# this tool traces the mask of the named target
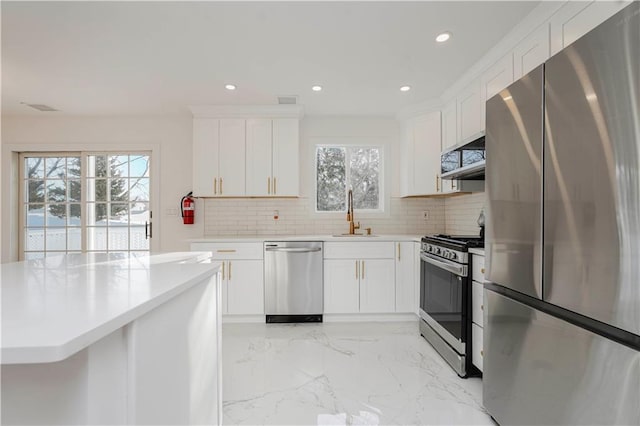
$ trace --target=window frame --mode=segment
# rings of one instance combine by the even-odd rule
[[[134,149],[122,147],[124,149],[110,150],[28,150],[16,152],[18,160],[17,168],[18,188],[17,194],[19,202],[18,211],[18,243],[17,248],[18,260],[25,260],[28,253],[43,253],[45,258],[49,252],[53,254],[80,253],[113,253],[117,252],[150,253],[157,249],[157,241],[150,237],[148,249],[131,249],[129,240],[127,249],[110,249],[107,241],[107,249],[88,249],[87,244],[88,230],[91,226],[87,225],[87,183],[89,179],[87,173],[89,156],[121,156],[125,155],[130,156],[141,155],[149,157],[148,177],[149,181],[149,198],[147,202],[150,214],[149,224],[152,222],[152,212],[156,204],[158,195],[155,188],[159,186],[153,183],[155,164],[154,156],[155,150],[150,148]],[[80,182],[81,186],[80,197],[80,220],[81,244],[79,250],[47,250],[45,238],[43,250],[26,251],[25,232],[27,228],[26,218],[27,212],[26,188],[24,183],[29,180],[25,176],[25,159],[34,157],[51,158],[60,157],[80,157]],[[67,229],[76,227],[65,224],[65,235],[68,235]],[[130,235],[131,223],[127,227]],[[107,232],[107,240],[109,226],[105,225]],[[108,182],[111,178],[110,176],[104,179]],[[46,235],[46,223],[43,227]],[[131,177],[127,175],[127,183]],[[43,205],[47,205],[46,198]],[[131,204],[130,200],[127,204]]]
[[[315,143],[313,151],[314,160],[313,177],[313,214],[324,216],[331,215],[344,215],[347,211],[347,201],[351,171],[349,149],[377,149],[379,154],[378,185],[379,190],[378,197],[378,209],[360,209],[354,208],[354,212],[361,216],[367,217],[367,215],[379,216],[386,214],[385,208],[386,204],[385,189],[386,184],[385,175],[385,148],[382,144],[360,143]],[[345,209],[338,211],[324,211],[318,210],[317,202],[318,196],[318,157],[317,153],[319,148],[345,148],[345,154],[346,183],[345,188]]]

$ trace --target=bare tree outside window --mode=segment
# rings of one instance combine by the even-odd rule
[[[316,209],[319,212],[346,211],[347,192],[350,188],[353,192],[355,209],[364,210],[380,210],[380,177],[381,149],[373,147],[352,147],[318,146],[316,150],[316,186],[317,190]]]

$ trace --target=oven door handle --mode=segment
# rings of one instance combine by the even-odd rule
[[[437,258],[425,253],[420,253],[421,260],[436,266],[447,271],[455,274],[459,276],[466,277],[468,272],[466,265],[462,265],[452,262]]]

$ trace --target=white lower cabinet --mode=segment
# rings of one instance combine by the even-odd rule
[[[227,314],[264,314],[264,293],[263,264],[263,260],[235,260],[231,261],[227,261],[226,275],[227,299]]]
[[[324,259],[324,313],[359,313],[359,261],[354,259]]]
[[[394,261],[391,259],[366,259],[360,261],[360,312],[365,313],[390,313],[395,312],[395,290]]]
[[[485,260],[484,256],[473,254],[472,257],[472,343],[472,363],[481,371],[483,371],[483,325],[484,321],[483,316],[484,312],[483,290],[484,274],[485,270],[484,268]]]
[[[416,293],[416,269],[415,271],[416,254],[419,250],[419,243],[411,242],[398,242],[396,245],[395,280],[396,284],[395,289],[395,311],[408,313],[417,311]]]
[[[396,289],[395,262],[394,257],[395,251],[393,242],[347,243],[326,242],[324,246],[324,312],[328,314],[375,313],[391,313],[396,311]]]
[[[481,371],[483,371],[483,354],[484,356],[483,347],[483,328],[474,323],[472,325],[472,356],[473,364]]]
[[[264,315],[264,274],[263,247],[262,243],[199,243],[191,243],[191,251],[210,251],[215,261],[222,262],[222,299],[221,306],[223,315]]]

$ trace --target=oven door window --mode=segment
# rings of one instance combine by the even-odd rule
[[[426,313],[456,338],[462,340],[463,324],[463,315],[462,311],[463,299],[463,285],[462,278],[450,272],[446,271],[426,262],[421,261],[421,308]]]

